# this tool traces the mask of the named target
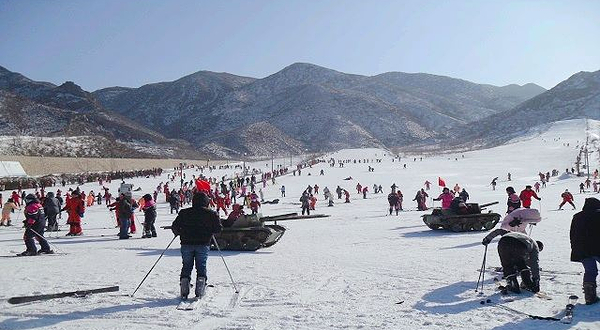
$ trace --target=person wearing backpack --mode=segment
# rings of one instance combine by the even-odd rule
[[[133,205],[132,207],[131,199],[127,197],[124,193],[121,193],[117,206],[118,212],[118,217],[120,226],[119,239],[127,239],[132,237],[128,235],[128,231],[130,224],[130,219],[133,213]]]

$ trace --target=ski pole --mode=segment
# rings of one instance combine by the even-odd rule
[[[531,235],[533,228],[535,224],[531,223],[529,225],[529,231],[528,236],[532,237],[531,236]]]
[[[239,293],[239,291],[237,288],[236,284],[228,267],[223,256],[223,254],[218,244],[214,235],[212,235],[212,239],[214,243],[218,250],[222,260],[228,273],[233,286],[234,286],[235,292],[235,293]]]
[[[160,260],[171,245],[177,237],[178,236],[174,236],[173,238],[167,246],[163,251],[159,257],[151,268],[147,273],[145,276],[134,291],[130,296],[133,297],[134,295],[138,290],[155,267]]]
[[[482,291],[481,293],[483,293],[483,285],[485,269],[487,252],[487,245],[485,245],[484,255],[482,264],[477,284],[475,291],[477,292],[479,288],[479,283],[481,283]]]
[[[32,228],[28,228],[26,229],[30,230],[37,236],[43,240],[50,245],[59,252],[63,253],[61,251],[61,250],[56,247],[57,246],[53,244],[48,241],[47,239]]]
[[[488,245],[486,245],[485,248],[484,253],[483,264],[482,269],[483,269],[482,273],[481,288],[481,294],[483,294],[484,282],[485,270],[486,266],[487,254]]]

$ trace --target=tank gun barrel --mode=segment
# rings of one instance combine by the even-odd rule
[[[264,216],[259,219],[262,221],[274,221],[278,219],[279,218],[286,218],[292,216],[296,216],[299,214],[296,212],[292,213],[290,213],[277,215],[269,216]]]
[[[272,221],[276,223],[277,221],[294,220],[304,219],[321,218],[330,217],[330,215],[321,214],[305,215],[300,215],[296,214],[294,215],[278,217],[269,219],[261,218],[261,221]]]
[[[480,205],[481,210],[482,209],[489,206],[494,205],[500,203],[497,201],[492,202],[483,204]]]

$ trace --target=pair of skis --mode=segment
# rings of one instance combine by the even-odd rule
[[[574,309],[578,299],[578,296],[572,295],[568,297],[568,302],[565,308],[564,317],[560,318],[542,316],[529,314],[502,304],[493,302],[491,299],[483,300],[480,302],[482,305],[489,304],[496,307],[501,308],[513,313],[528,317],[532,319],[538,320],[559,321],[564,324],[571,324],[574,314]]]

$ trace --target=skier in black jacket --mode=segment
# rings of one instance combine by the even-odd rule
[[[59,202],[55,196],[53,192],[48,192],[43,204],[44,211],[47,218],[47,223],[48,231],[58,231],[58,224],[56,218],[60,210],[59,206]]]
[[[598,272],[597,264],[600,260],[600,200],[593,198],[587,198],[581,212],[575,214],[573,217],[570,230],[571,254],[571,261],[582,263],[585,269],[583,283],[586,304],[592,304],[599,301],[596,290],[596,279]]]
[[[520,293],[520,287],[517,278],[519,274],[527,290],[536,293],[540,291],[539,281],[540,277],[539,272],[539,253],[543,248],[542,242],[534,240],[525,234],[516,232],[512,232],[502,229],[496,229],[485,237],[482,242],[483,245],[488,245],[497,235],[503,235],[498,244],[498,252],[502,266],[503,272],[507,282],[506,290],[516,293]]]
[[[207,278],[207,271],[206,266],[212,235],[221,232],[222,228],[218,214],[214,211],[208,208],[210,201],[208,196],[204,192],[194,193],[192,200],[192,207],[181,210],[172,224],[172,230],[174,234],[180,236],[181,246],[181,252],[183,264],[180,276],[180,281],[181,297],[186,300],[189,293],[191,278],[191,273],[195,262],[197,274],[195,294],[197,298],[203,296]]]
[[[388,195],[389,211],[389,215],[392,215],[392,211],[395,210],[396,214],[397,215],[398,215],[399,209],[399,197],[397,193],[396,195],[395,188],[393,188],[393,191]]]

